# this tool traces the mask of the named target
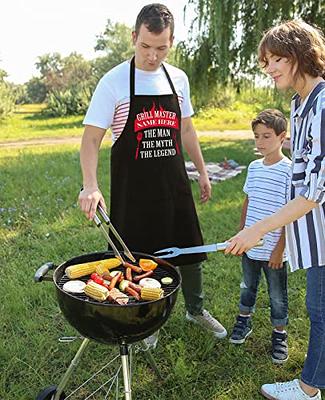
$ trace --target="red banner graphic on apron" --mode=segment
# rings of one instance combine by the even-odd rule
[[[160,106],[157,110],[154,102],[152,108],[148,111],[144,109],[141,113],[137,113],[134,122],[134,131],[136,134],[137,145],[136,150],[135,159],[142,159],[166,157],[180,154],[180,151],[176,136],[179,131],[179,121],[176,113],[171,111],[166,110]]]

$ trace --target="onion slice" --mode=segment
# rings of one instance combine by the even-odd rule
[[[66,292],[73,293],[83,293],[86,286],[86,283],[82,281],[78,280],[71,280],[64,283],[63,288]]]

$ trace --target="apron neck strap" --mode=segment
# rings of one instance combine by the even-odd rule
[[[135,92],[135,58],[134,56],[131,60],[130,71],[130,96],[134,96]],[[166,76],[172,91],[174,95],[177,95],[174,86],[170,77],[163,63],[161,65]]]

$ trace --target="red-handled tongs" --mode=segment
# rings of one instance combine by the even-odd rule
[[[124,251],[124,253],[132,262],[136,262],[135,258],[124,242],[121,237],[112,224],[109,217],[108,216],[104,210],[100,205],[98,205],[97,210],[104,220],[109,229],[110,229],[112,233],[121,245]],[[113,241],[104,227],[101,221],[97,215],[98,214],[95,214],[93,219],[95,223],[101,230],[106,239],[110,245],[113,251],[116,258],[118,258],[124,265],[124,261],[119,251],[115,245]]]

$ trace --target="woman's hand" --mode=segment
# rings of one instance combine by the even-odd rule
[[[257,244],[264,235],[264,233],[255,225],[244,229],[234,236],[228,240],[229,244],[225,250],[225,254],[241,255],[245,252],[257,245]]]
[[[97,206],[99,203],[106,213],[106,206],[105,201],[101,192],[98,188],[94,188],[92,189],[84,189],[80,192],[78,200],[79,200],[79,204],[81,211],[83,211],[86,215],[87,219],[91,220],[93,219],[97,209]]]

